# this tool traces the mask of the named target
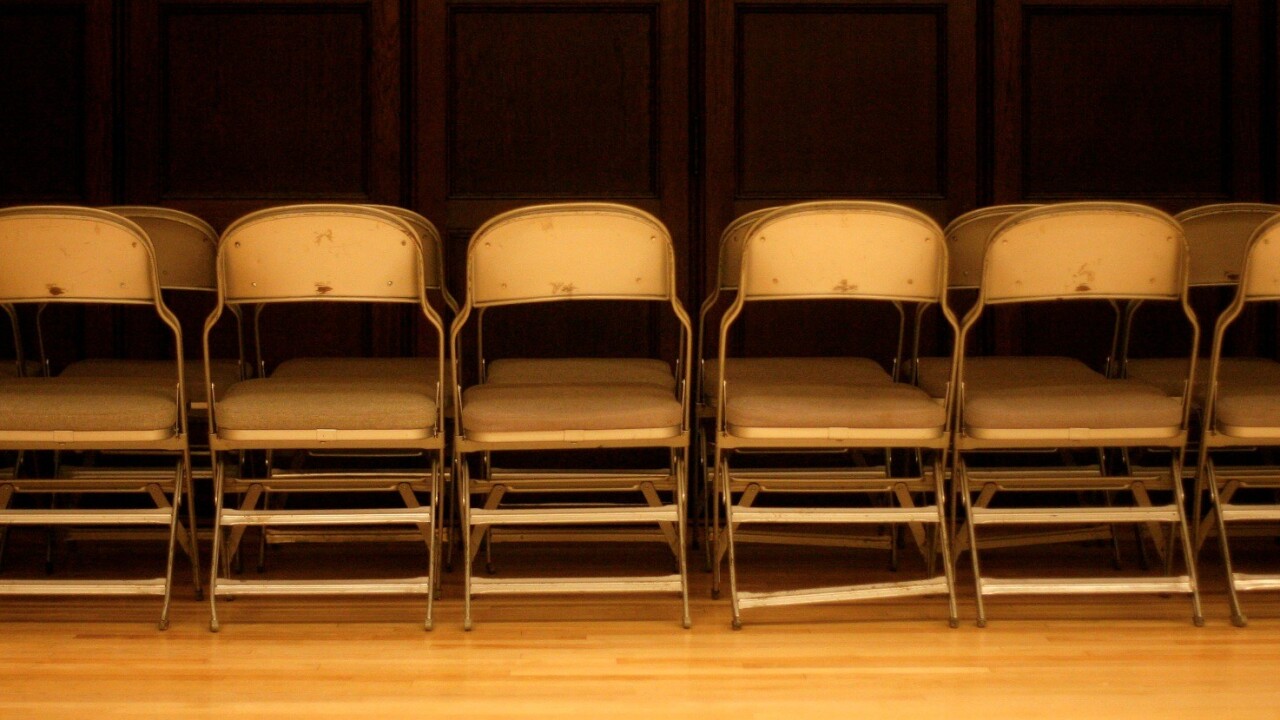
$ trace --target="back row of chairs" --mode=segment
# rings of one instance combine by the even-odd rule
[[[204,325],[204,362],[193,368],[183,358],[180,326],[161,298],[160,227],[142,221],[187,224],[208,258],[216,243],[211,229],[170,211],[113,212],[78,208],[13,208],[0,213],[0,303],[116,302],[151,305],[173,334],[176,355],[166,378],[99,363],[50,378],[0,380],[0,449],[61,451],[52,467],[17,468],[0,481],[0,525],[169,524],[169,558],[163,578],[129,582],[5,581],[0,592],[54,594],[91,592],[164,594],[161,626],[166,625],[175,546],[186,548],[201,591],[191,502],[185,529],[177,509],[192,485],[187,402],[204,394],[216,500],[211,587],[211,628],[218,629],[217,598],[261,594],[405,593],[426,596],[428,629],[443,560],[445,474],[453,473],[465,574],[465,626],[471,627],[471,597],[480,594],[570,592],[669,592],[678,594],[689,626],[685,552],[694,347],[697,343],[710,491],[707,545],[716,571],[727,554],[735,627],[743,609],[759,606],[944,593],[956,624],[953,529],[972,552],[980,624],[986,595],[1053,592],[1180,592],[1190,594],[1197,623],[1201,618],[1194,560],[1182,575],[1156,578],[999,579],[983,577],[978,561],[978,525],[1144,524],[1170,563],[1159,525],[1190,559],[1196,543],[1183,510],[1182,467],[1193,407],[1198,325],[1187,300],[1189,266],[1183,224],[1159,211],[1131,204],[1091,203],[986,210],[955,221],[948,234],[926,216],[898,205],[852,201],[802,204],[745,217],[725,232],[718,292],[734,294],[719,324],[718,356],[709,363],[676,296],[673,244],[661,222],[631,207],[592,203],[526,208],[498,216],[475,233],[468,252],[466,297],[449,330],[427,291],[443,291],[439,236],[429,224],[404,211],[362,206],[292,206],[253,213],[230,226],[216,244],[216,273],[182,287],[216,287],[218,303]],[[990,306],[1048,300],[1098,300],[1124,304],[1122,337],[1133,331],[1138,305],[1164,301],[1181,307],[1191,333],[1178,392],[1125,377],[1123,357],[1100,373],[1066,358],[967,359],[973,329]],[[209,333],[224,313],[256,319],[261,308],[281,302],[365,302],[411,305],[438,337],[436,357],[425,359],[303,360],[283,363],[270,376],[244,379],[243,363],[232,361],[224,381],[210,351]],[[865,359],[730,359],[728,337],[750,303],[796,299],[890,303],[917,316],[936,306],[953,337],[951,357],[936,362],[899,352],[916,386]],[[680,327],[671,359],[478,360],[475,385],[462,390],[462,336],[495,307],[585,299],[659,303]],[[734,533],[743,524],[906,526],[928,560],[924,579],[790,591],[739,592]],[[427,548],[426,575],[387,580],[311,582],[231,579],[230,562],[246,527],[369,526],[416,527]],[[495,528],[653,525],[675,555],[677,572],[612,578],[501,578],[473,576],[472,562]],[[1246,301],[1275,299],[1266,251],[1280,223],[1255,219],[1247,263],[1226,266],[1245,281],[1215,334],[1204,413],[1206,450],[1280,436],[1280,421],[1265,423],[1277,404],[1251,383],[1231,416],[1220,355],[1224,331]],[[420,463],[395,470],[264,470],[238,462],[247,451],[410,452]],[[137,491],[150,493],[154,511],[10,508],[16,494]],[[991,508],[996,492],[1083,489],[1132,492],[1133,506]],[[272,508],[263,500],[270,492],[390,491],[401,508],[316,510]],[[171,473],[68,466],[61,452],[165,452],[176,458]],[[975,466],[991,453],[1031,449],[1071,450],[1076,456],[1061,467]],[[565,469],[517,468],[494,461],[495,452],[575,452],[589,462]],[[781,493],[875,495],[880,503],[761,506],[758,499]],[[1227,520],[1280,519],[1280,511],[1229,506],[1207,480],[1225,559]],[[599,466],[593,450],[659,449],[665,460],[653,468]],[[739,461],[763,454],[785,460],[836,449],[842,459],[832,467],[755,467]],[[1197,477],[1257,487],[1274,479],[1269,471],[1221,472],[1205,451]],[[978,299],[961,322],[947,303],[948,272],[979,288]],[[539,498],[607,491],[617,503],[510,503],[510,497]],[[1231,575],[1233,617],[1243,622],[1233,588],[1272,587],[1269,579]],[[962,530],[946,512],[948,475],[966,513]],[[194,244],[175,265],[198,274]],[[451,444],[446,442],[446,407],[456,416]],[[703,328],[718,300],[714,295],[702,309]],[[1168,503],[1151,505],[1151,491],[1168,493]],[[960,244],[961,229],[983,242]]]

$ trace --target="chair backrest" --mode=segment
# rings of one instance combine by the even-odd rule
[[[429,290],[436,290],[442,293],[446,303],[455,312],[457,308],[455,300],[448,291],[444,278],[445,269],[442,237],[434,224],[418,213],[402,207],[386,205],[368,205],[373,208],[383,210],[396,216],[407,223],[417,232],[422,245],[424,286]]]
[[[942,301],[946,286],[947,251],[942,230],[929,216],[906,207],[886,203],[857,201],[825,201],[792,205],[775,211],[753,225],[747,238],[739,286],[739,301],[798,299],[865,299],[930,303]]]
[[[952,220],[943,231],[947,240],[949,261],[948,284],[950,289],[978,289],[981,278],[985,248],[992,231],[1010,217],[1020,212],[1038,207],[1033,204],[1008,204],[979,208],[965,213]]]
[[[218,249],[219,289],[222,301],[231,304],[306,301],[339,301],[425,303],[421,241],[416,231],[406,222],[384,210],[358,205],[316,205],[283,206],[255,212],[238,219],[224,232]]]
[[[994,231],[987,246],[980,288],[980,304],[1085,299],[1174,300],[1184,297],[1187,271],[1186,243],[1179,222],[1159,210],[1138,204],[1110,202],[1063,203],[1029,210],[1009,218]]]
[[[1182,225],[1188,243],[1190,258],[1189,285],[1196,286],[1233,285],[1238,282],[1246,251],[1255,231],[1263,222],[1280,213],[1280,205],[1257,203],[1220,203],[1188,209],[1174,216]]]
[[[606,203],[571,203],[527,207],[501,214],[484,224],[473,236],[468,251],[467,305],[479,308],[502,305],[571,300],[675,300],[675,267],[672,240],[665,226],[653,216],[632,207]]]
[[[1275,215],[1260,225],[1253,234],[1247,248],[1239,294],[1242,301],[1269,301],[1280,300],[1280,215]]]
[[[144,230],[151,241],[157,261],[160,287],[166,289],[214,291],[216,287],[216,272],[215,265],[218,237],[216,231],[205,221],[191,214],[168,208],[149,206],[110,206],[103,209],[128,218]]]
[[[719,261],[717,273],[717,290],[736,290],[740,279],[742,258],[748,234],[753,225],[762,218],[779,209],[775,206],[752,211],[737,218],[726,227],[721,235],[719,250]]]
[[[68,206],[29,206],[0,209],[0,304],[73,302],[151,304],[161,307],[154,251],[145,231],[132,221],[105,210]]]

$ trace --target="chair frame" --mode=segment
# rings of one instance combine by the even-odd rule
[[[1235,297],[1216,322],[1210,359],[1209,387],[1205,405],[1196,486],[1197,507],[1206,487],[1210,497],[1209,513],[1217,531],[1220,550],[1228,582],[1228,595],[1233,623],[1240,628],[1248,624],[1239,599],[1240,592],[1280,590],[1280,573],[1258,574],[1236,573],[1231,558],[1227,531],[1228,523],[1273,522],[1280,521],[1280,503],[1239,504],[1230,502],[1239,490],[1253,488],[1280,490],[1280,467],[1268,466],[1218,468],[1211,454],[1216,450],[1280,445],[1280,431],[1266,435],[1229,435],[1215,427],[1223,346],[1227,332],[1249,303],[1279,301],[1280,291],[1273,277],[1262,277],[1255,251],[1259,246],[1279,240],[1280,214],[1276,214],[1256,229],[1249,243],[1239,276]]]
[[[173,335],[176,365],[176,421],[171,433],[164,438],[94,437],[75,438],[73,433],[65,432],[0,433],[0,450],[51,451],[55,453],[55,472],[48,478],[0,478],[0,523],[6,525],[81,527],[155,525],[168,527],[168,554],[163,578],[116,581],[94,580],[0,580],[0,595],[161,595],[163,599],[159,629],[168,628],[175,552],[181,532],[185,531],[197,594],[200,588],[199,567],[194,524],[184,530],[180,518],[184,493],[191,492],[191,460],[188,435],[181,326],[162,300],[155,252],[145,231],[127,218],[104,210],[69,206],[29,206],[0,209],[0,219],[25,216],[63,220],[84,220],[124,232],[146,256],[147,292],[121,281],[119,289],[106,287],[112,283],[100,283],[86,292],[51,285],[47,294],[3,298],[4,304],[29,304],[100,303],[150,306]],[[137,472],[83,469],[72,474],[64,473],[56,459],[63,452],[105,450],[171,454],[177,458],[172,473]],[[12,509],[9,504],[16,495],[27,493],[62,495],[80,493],[146,493],[157,506],[152,509]]]
[[[952,412],[946,411],[943,430],[935,437],[911,437],[909,433],[888,430],[821,439],[811,437],[759,438],[735,436],[729,431],[726,418],[728,381],[721,372],[716,413],[715,482],[725,514],[724,539],[728,564],[734,630],[742,628],[741,611],[748,608],[939,594],[948,595],[949,625],[958,626],[955,586],[946,516],[945,465],[950,444]],[[947,250],[941,228],[929,216],[901,205],[864,201],[821,201],[781,207],[755,220],[747,234],[737,295],[720,322],[718,358],[721,369],[726,365],[729,333],[747,303],[799,299],[884,301],[894,303],[905,316],[904,303],[936,303],[954,332],[958,332],[958,322],[946,303]],[[754,248],[774,224],[796,216],[834,211],[889,215],[917,222],[938,246],[936,296],[925,296],[904,284],[896,294],[877,295],[846,286],[777,296],[754,296],[747,281],[753,267]],[[735,530],[740,523],[784,524],[809,523],[854,525],[907,524],[917,536],[917,542],[928,547],[928,579],[770,592],[742,592],[737,589],[736,542],[752,538]],[[732,468],[729,458],[738,451],[776,451],[811,452],[873,450],[886,452],[886,464],[893,449],[933,452],[931,463],[920,462],[920,474],[915,477],[894,477],[887,464],[882,467],[830,470],[739,471]],[[895,498],[901,507],[831,508],[753,507],[757,495],[772,491],[803,494],[837,492]],[[934,494],[934,504],[916,505],[912,494]],[[934,526],[933,545],[925,541],[923,526]],[[935,562],[941,551],[944,575],[935,577]]]
[[[962,321],[957,366],[953,371],[957,394],[953,470],[966,514],[966,528],[974,576],[979,628],[986,625],[984,597],[994,594],[1188,593],[1191,597],[1194,624],[1203,624],[1194,556],[1184,507],[1185,499],[1181,481],[1191,404],[1191,384],[1185,384],[1180,425],[1176,433],[1167,437],[1131,436],[1060,437],[982,438],[968,434],[963,416],[965,347],[986,306],[1057,300],[1158,300],[1179,302],[1192,331],[1190,378],[1194,377],[1195,351],[1201,330],[1187,298],[1188,253],[1179,223],[1172,217],[1149,206],[1114,202],[1077,202],[1045,206],[1018,213],[994,229],[988,243],[979,298]],[[1103,211],[1162,220],[1180,247],[1176,293],[1147,295],[1094,291],[1084,282],[1071,293],[1046,293],[1034,296],[990,297],[991,247],[1017,226],[1046,216]],[[982,577],[978,549],[977,526],[1043,524],[1060,525],[1138,523],[1157,529],[1162,522],[1176,527],[1188,571],[1185,575],[1167,578],[1050,578],[1002,579]],[[1108,474],[1106,467],[1047,471],[1025,468],[970,471],[964,454],[972,452],[1032,449],[1107,449],[1148,448],[1163,448],[1171,451],[1168,469],[1122,475]],[[1133,492],[1137,505],[1129,507],[986,508],[993,494],[1003,491],[1039,492],[1054,490]],[[1152,507],[1148,493],[1152,490],[1172,491],[1172,503]],[[1171,573],[1172,547],[1166,554],[1166,573]]]
[[[210,446],[214,456],[215,518],[210,589],[210,630],[216,632],[220,627],[216,604],[217,598],[256,595],[427,595],[425,629],[432,630],[435,597],[440,584],[440,529],[445,449],[442,381],[436,384],[436,414],[431,435],[415,438],[375,437],[363,431],[312,431],[309,438],[297,431],[265,432],[256,437],[230,438],[219,431],[215,406],[210,413]],[[361,302],[417,305],[440,339],[436,361],[444,368],[444,323],[427,301],[423,282],[422,241],[411,224],[384,210],[358,205],[319,204],[284,206],[251,213],[232,223],[223,233],[218,247],[218,304],[205,323],[204,348],[209,397],[215,397],[212,378],[208,375],[209,333],[225,309],[233,305],[261,305],[285,302]],[[358,216],[400,231],[414,256],[414,298],[404,294],[398,288],[358,295],[326,295],[329,289],[318,285],[312,294],[290,293],[283,295],[233,295],[228,287],[227,252],[239,246],[238,235],[253,224],[279,218],[311,215],[347,218]],[[380,580],[308,581],[230,579],[230,552],[247,526],[283,526],[292,527],[411,525],[418,527],[428,547],[428,574],[424,577]],[[430,467],[410,478],[400,474],[349,472],[271,475],[264,478],[246,478],[229,471],[223,454],[252,450],[307,450],[320,448],[338,450],[419,450],[431,458]],[[338,510],[297,510],[255,509],[258,498],[269,492],[333,492],[380,491],[396,493],[406,505],[404,509]],[[226,494],[231,492],[245,494],[240,508],[226,508]],[[418,492],[429,492],[430,502],[424,508],[416,497]],[[227,548],[222,547],[224,527],[232,529]]]
[[[689,416],[693,335],[692,322],[677,298],[673,241],[667,229],[655,216],[630,206],[598,201],[530,206],[502,213],[486,222],[473,234],[467,254],[467,295],[449,331],[454,383],[454,405],[460,417],[455,426],[453,463],[463,545],[464,591],[464,630],[471,630],[473,595],[510,594],[651,592],[676,592],[682,596],[682,626],[690,628],[686,551],[688,453],[690,438]],[[530,305],[577,300],[667,303],[681,328],[677,360],[677,391],[682,407],[680,430],[670,437],[537,440],[486,440],[467,437],[462,419],[462,334],[474,312],[478,326],[484,309],[499,306]],[[651,239],[661,238],[665,243],[666,264],[663,295],[591,295],[559,287],[544,295],[502,300],[477,300],[475,248],[502,225],[543,216],[547,218],[580,214],[601,214],[625,218],[650,227]],[[678,573],[674,575],[597,578],[541,578],[503,579],[474,576],[473,563],[486,534],[493,528],[513,526],[545,531],[548,527],[585,524],[602,527],[657,522],[677,558]],[[666,469],[581,471],[497,469],[490,461],[491,453],[504,451],[608,449],[657,448],[669,450],[670,464]],[[611,504],[604,507],[499,507],[505,496],[519,492],[570,493],[581,491],[642,494],[648,505]],[[481,472],[474,477],[466,458],[474,454],[480,457]],[[485,495],[482,506],[473,508],[472,495]],[[675,502],[662,503],[661,492],[671,492]],[[623,532],[620,539],[653,539]],[[557,539],[573,539],[573,533],[562,533]]]

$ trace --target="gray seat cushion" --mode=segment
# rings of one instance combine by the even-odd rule
[[[73,363],[63,370],[60,377],[137,378],[153,378],[176,382],[174,374],[175,362],[166,360],[90,359]],[[207,403],[207,389],[204,365],[202,359],[187,359],[184,370],[187,400],[191,403]],[[210,368],[216,392],[221,396],[229,386],[240,380],[239,362],[235,360],[213,359]]]
[[[946,423],[945,408],[918,388],[901,383],[841,384],[786,384],[739,382],[728,383],[725,419],[729,425],[741,427],[808,428],[911,429],[940,428]]]
[[[167,382],[146,378],[57,378],[14,378],[0,380],[0,431],[61,431],[84,432],[156,431],[175,427],[178,415],[175,389]]]
[[[800,384],[825,385],[892,384],[892,377],[873,359],[857,357],[753,357],[749,358],[726,358],[730,387],[740,383],[787,385]],[[718,403],[720,372],[718,361],[711,359],[704,364],[704,385],[705,401],[713,406]]]
[[[1088,382],[1103,377],[1075,358],[1051,356],[980,356],[965,358],[965,384],[968,390],[1027,384]],[[920,387],[933,397],[940,398],[945,396],[947,384],[950,380],[951,364],[950,357],[924,357],[919,359],[917,382]]]
[[[671,391],[646,383],[536,384],[500,384],[491,382],[467,388],[462,397],[463,426],[466,432],[495,433],[624,430],[677,427],[682,423],[682,407]]]
[[[434,382],[411,382],[401,378],[274,378],[254,379],[234,384],[216,404],[216,416],[218,427],[233,430],[410,430],[435,428],[437,411]]]
[[[963,412],[966,428],[991,428],[1027,430],[1069,428],[1109,429],[1140,428],[1161,428],[1181,425],[1182,416],[1181,398],[1169,396],[1156,387],[1132,380],[1101,380],[1093,382],[1062,384],[1036,384],[966,389]]]
[[[665,390],[674,391],[676,380],[669,364],[665,361],[648,358],[553,358],[547,359],[511,358],[494,360],[486,367],[486,382],[493,384],[564,384],[583,383],[590,384],[603,383],[607,384],[624,383],[650,384]]]

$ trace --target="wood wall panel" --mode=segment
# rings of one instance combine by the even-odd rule
[[[43,2],[0,2],[0,95],[5,109],[0,114],[0,197],[6,202],[102,202],[109,199],[112,151],[111,138],[112,29],[109,0],[57,1]]]
[[[220,227],[247,211],[274,204],[331,200],[354,202],[399,202],[401,194],[401,50],[398,3],[386,0],[230,1],[216,3],[187,0],[147,0],[131,4],[127,50],[125,196],[128,201],[171,205],[194,212]]]
[[[1201,2],[1066,0],[998,0],[996,7],[995,58],[996,200],[1006,202],[1104,197],[1130,198],[1153,203],[1173,211],[1213,201],[1260,199],[1262,192],[1259,156],[1261,117],[1259,6],[1257,0],[1208,0]]]

